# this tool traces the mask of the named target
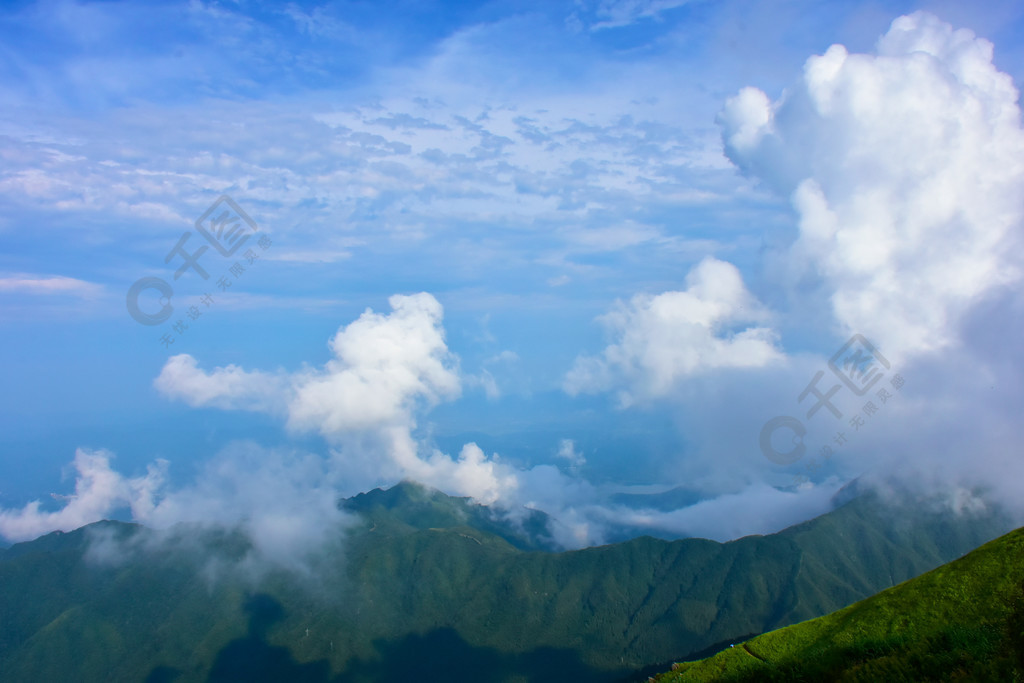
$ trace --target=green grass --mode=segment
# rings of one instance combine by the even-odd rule
[[[767,633],[701,661],[678,664],[670,671],[654,678],[660,683],[775,681],[1024,681],[1024,529],[1019,529],[985,545],[966,556],[832,614]]]

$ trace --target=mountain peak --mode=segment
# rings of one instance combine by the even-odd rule
[[[474,502],[471,498],[450,496],[441,491],[412,480],[403,480],[390,488],[378,488],[341,501],[340,508],[358,514],[377,528],[399,534],[410,533],[418,530],[469,527],[500,537],[513,546],[522,550],[552,550],[547,527],[548,515],[535,510],[523,510],[520,516]]]
[[[468,498],[458,498],[449,496],[441,491],[411,480],[404,480],[388,488],[376,488],[341,501],[340,507],[349,511],[366,513],[375,510],[383,510],[403,512],[426,507],[433,507],[443,509],[453,509],[470,502]]]

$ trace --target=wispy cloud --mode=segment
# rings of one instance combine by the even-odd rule
[[[25,274],[17,274],[0,277],[0,293],[16,293],[43,296],[71,296],[86,299],[94,299],[102,295],[104,289],[102,285],[64,276],[48,276]]]
[[[33,501],[20,510],[0,510],[0,535],[15,541],[28,540],[55,530],[68,531],[110,516],[118,509],[127,505],[136,498],[136,494],[144,484],[144,480],[127,480],[110,468],[112,454],[107,451],[93,451],[77,449],[72,466],[77,473],[74,493],[62,498],[62,504],[56,511],[44,511],[40,501]]]
[[[581,2],[583,9],[572,14],[568,20],[571,26],[585,26],[592,31],[618,28],[634,24],[639,21],[658,19],[662,13],[694,2],[697,0],[591,0],[587,2]],[[589,21],[584,18],[589,16]]]

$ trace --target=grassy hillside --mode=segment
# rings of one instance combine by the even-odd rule
[[[654,678],[660,683],[786,681],[1024,681],[1024,529],[1019,529],[985,545],[962,558],[832,614],[761,635],[702,661],[677,665],[673,671]]]
[[[426,680],[469,681],[615,680],[641,669],[836,609],[950,560],[1005,531],[1005,522],[995,518],[963,519],[916,510],[893,522],[894,511],[869,497],[858,498],[824,516],[768,537],[753,536],[722,544],[698,538],[667,542],[650,538],[564,553],[538,551],[536,530],[503,526],[478,506],[409,484],[352,498],[344,505],[365,517],[324,561],[316,575],[300,578],[281,570],[256,580],[228,567],[247,550],[239,536],[194,531],[184,542],[153,543],[150,529],[110,522],[13,546],[0,556],[0,680],[37,681],[64,680],[92,681],[327,680],[338,682]],[[137,549],[111,563],[90,560],[112,533]]]

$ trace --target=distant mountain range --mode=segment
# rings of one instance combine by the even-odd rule
[[[335,681],[613,681],[634,677],[786,625],[828,613],[950,561],[1007,531],[1011,523],[997,515],[961,516],[914,507],[891,507],[870,494],[853,496],[830,513],[770,536],[750,536],[727,543],[698,539],[667,541],[647,537],[571,552],[550,552],[543,513],[529,514],[521,525],[503,521],[485,507],[407,482],[386,490],[375,490],[341,502],[361,519],[310,573],[275,570],[255,578],[236,563],[248,551],[248,540],[236,533],[180,528],[171,536],[121,522],[101,522],[70,533],[56,533],[0,551],[0,681]]]
[[[709,681],[752,683],[779,681],[1024,681],[1024,527],[987,544],[960,559],[826,616],[777,630],[733,646],[708,659],[677,665],[672,672],[656,676],[657,683],[695,683]]]

